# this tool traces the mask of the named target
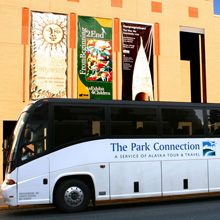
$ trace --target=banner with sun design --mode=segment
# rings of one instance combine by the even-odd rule
[[[67,87],[66,83],[67,79],[67,15],[59,14],[48,13],[32,12],[31,40],[31,90],[30,95],[33,100],[42,98],[55,97],[60,97],[67,98]]]
[[[110,19],[89,17],[85,16],[78,16],[78,98],[83,99],[112,99],[112,20]]]

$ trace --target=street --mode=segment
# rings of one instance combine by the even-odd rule
[[[194,199],[186,200],[171,201],[153,202],[145,202],[121,204],[106,205],[94,207],[90,207],[84,212],[78,213],[74,213],[66,214],[58,212],[55,208],[50,207],[30,209],[24,209],[10,210],[0,211],[0,220],[14,219],[18,220],[20,219],[24,220],[26,219],[31,220],[40,219],[44,220],[49,219],[54,220],[63,219],[96,220],[103,220],[101,219],[110,220],[114,219],[117,220],[122,220],[126,219],[137,220],[220,220],[220,198],[213,198]]]

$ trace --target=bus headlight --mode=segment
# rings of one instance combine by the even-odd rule
[[[15,184],[15,181],[11,179],[7,179],[6,181],[5,179],[5,183],[8,185],[12,185]]]

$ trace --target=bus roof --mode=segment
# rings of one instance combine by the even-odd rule
[[[194,107],[201,108],[205,107],[220,108],[220,104],[216,103],[199,103],[181,102],[177,102],[157,101],[140,101],[120,100],[107,100],[87,99],[80,99],[60,98],[48,98],[46,99],[41,99],[35,102],[34,102],[32,106],[36,107],[46,102],[50,103],[59,104],[82,104],[109,105],[117,105],[136,106],[153,106],[176,107],[189,107],[193,108]]]

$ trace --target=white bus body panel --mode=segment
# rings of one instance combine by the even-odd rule
[[[86,175],[91,177],[94,183],[95,189],[95,194],[96,200],[109,200],[110,197],[109,192],[109,164],[107,163],[99,163],[95,164],[85,165],[80,166],[67,168],[63,170],[59,170],[54,172],[51,172],[50,177],[51,181],[50,188],[52,193],[54,188],[54,187],[57,181],[63,177],[73,177],[79,175],[79,176]],[[63,160],[59,161],[62,162],[62,161]]]
[[[18,167],[18,205],[29,204],[48,204],[49,202],[49,159],[48,155],[43,157],[39,158],[23,165],[23,166]]]
[[[53,202],[53,193],[55,185],[59,179],[67,176],[86,175],[90,176],[93,180],[96,200],[100,200],[147,197],[166,195],[177,195],[194,193],[215,192],[220,191],[220,144],[218,138],[208,138],[174,139],[104,139],[81,143],[59,150],[20,166],[11,173],[6,176],[7,179],[13,179],[18,182],[12,186],[8,186],[4,183],[2,187],[2,191],[5,198],[11,195],[15,197],[11,200],[6,203],[10,205],[35,204],[44,204]],[[133,190],[136,182],[138,186],[138,191]],[[184,187],[184,180],[187,180],[187,188]],[[48,184],[44,184],[44,179],[48,179]]]
[[[110,163],[110,183],[111,199],[139,198],[144,197],[161,196],[161,162],[132,162],[130,163]],[[139,188],[138,192],[135,192],[134,187],[136,182]]]
[[[168,195],[179,195],[183,194],[200,193],[204,193],[208,192],[208,177],[207,160],[190,160],[186,161],[163,161],[162,166],[162,170],[163,176],[162,174],[163,195],[167,196]],[[184,190],[184,179],[187,183],[188,187],[187,186]]]
[[[217,188],[217,182],[213,177],[218,174],[217,168],[213,169],[208,167],[208,160],[212,160],[220,157],[220,151],[218,139],[198,139],[193,139],[105,139],[81,143],[56,151],[49,155],[50,159],[50,201],[53,201],[53,193],[54,187],[59,179],[66,176],[87,175],[91,177],[94,183],[96,200],[100,200],[147,197],[166,195],[176,195],[209,192],[209,186],[208,182],[211,181],[213,188]],[[214,143],[215,156],[206,156],[203,151],[206,147],[206,142],[210,142]],[[139,192],[134,192],[134,184],[137,181],[139,185]],[[184,190],[183,183],[185,178],[188,183],[188,188]],[[167,144],[175,149],[166,149]],[[106,168],[101,168],[102,164]],[[208,173],[212,169],[211,174]]]
[[[71,146],[55,152],[50,155],[50,181],[51,199],[53,199],[52,197],[55,184],[61,178],[66,176],[87,175],[91,177],[94,183],[96,200],[107,200],[110,198],[109,191],[109,157],[108,153],[106,140],[102,140],[100,141],[95,141],[87,142]],[[106,166],[103,168],[101,167]]]

